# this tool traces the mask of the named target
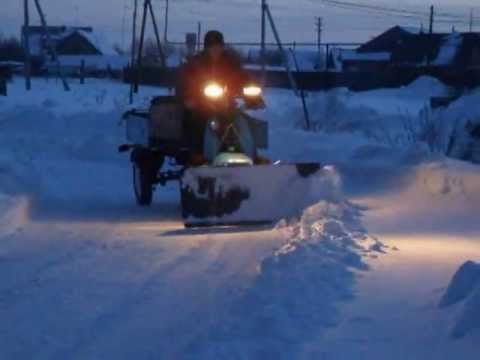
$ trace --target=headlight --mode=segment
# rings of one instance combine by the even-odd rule
[[[221,98],[224,94],[225,90],[222,87],[215,83],[211,83],[206,86],[204,90],[204,95],[209,98],[213,99],[217,99]]]
[[[243,92],[244,96],[249,97],[257,97],[261,95],[262,93],[262,89],[258,86],[253,85],[245,87],[244,86]]]
[[[219,124],[217,120],[211,120],[209,124],[210,128],[215,132],[219,129]]]

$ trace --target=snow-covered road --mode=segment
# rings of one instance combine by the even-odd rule
[[[439,309],[438,304],[452,275],[462,263],[473,258],[480,259],[480,247],[477,236],[472,238],[446,237],[438,234],[434,236],[413,237],[409,236],[395,236],[381,235],[382,241],[398,250],[373,262],[371,271],[360,277],[355,301],[343,307],[342,321],[339,326],[329,330],[315,343],[305,347],[304,358],[337,359],[342,360],[351,359],[354,353],[355,359],[410,359],[414,360],[429,359],[452,359],[473,360],[478,358],[478,336],[461,339],[452,339],[450,334],[455,318],[455,312]]]
[[[272,156],[284,159],[334,163],[345,179],[346,199],[319,203],[306,211],[301,220],[272,227],[189,230],[182,228],[175,184],[159,191],[154,207],[141,210],[134,205],[129,159],[115,151],[125,134],[118,122],[127,98],[124,85],[92,80],[84,87],[76,86],[71,94],[64,95],[57,85],[36,80],[34,96],[27,98],[17,79],[9,97],[0,101],[0,359],[272,359],[429,358],[450,359],[452,354],[469,360],[479,339],[477,333],[453,342],[449,334],[457,309],[439,310],[436,305],[454,272],[463,261],[480,259],[480,230],[477,218],[480,171],[474,166],[441,159],[424,160],[422,151],[402,151],[380,146],[354,132],[306,133],[292,126],[298,123],[294,114],[301,104],[284,101],[290,96],[281,91],[269,93],[271,109],[263,114],[271,120]],[[352,128],[371,124],[377,115],[371,109],[337,109],[349,118],[360,114]],[[377,93],[342,96],[356,106],[381,107]],[[418,85],[402,90],[401,102],[421,109],[419,93],[425,89]],[[392,112],[398,94],[390,90],[379,93],[388,97],[386,114]],[[158,93],[158,89],[146,89],[145,95]]]
[[[202,232],[198,233],[182,230],[179,223],[172,222],[166,226],[161,223],[130,222],[111,225],[100,222],[61,222],[49,220],[29,223],[26,227],[2,241],[1,254],[2,280],[0,290],[0,340],[3,358],[11,358],[66,359],[105,358],[158,358],[155,354],[162,354],[162,358],[179,358],[189,343],[203,334],[222,312],[222,308],[248,283],[257,270],[260,261],[271,253],[281,237],[276,232],[255,229],[255,236],[250,236],[248,231],[231,233]]]

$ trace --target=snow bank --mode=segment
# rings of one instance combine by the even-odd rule
[[[22,190],[26,185],[28,181],[25,169],[24,164],[21,160],[17,161],[8,157],[6,147],[0,155],[0,238],[7,236],[19,229],[26,223],[30,209],[30,202],[28,197],[22,195]],[[5,141],[3,145],[7,145]]]
[[[446,307],[461,303],[462,308],[452,330],[451,335],[455,338],[460,338],[465,336],[476,330],[480,330],[480,264],[469,261],[460,267],[453,277],[453,278],[438,306],[442,307]]]
[[[444,109],[437,110],[434,114],[434,118],[444,143],[445,151],[452,157],[476,162],[480,162],[480,148],[478,148],[478,138],[476,145],[471,133],[474,129],[480,125],[480,108],[478,104],[480,100],[480,91],[476,89],[464,95]]]
[[[83,207],[85,208],[97,206],[99,201],[110,205],[119,203],[121,197],[131,196],[130,186],[120,189],[111,185],[119,178],[130,178],[128,159],[117,151],[118,145],[125,141],[125,130],[120,121],[123,110],[128,107],[128,88],[122,84],[109,81],[88,80],[85,85],[71,84],[72,90],[68,93],[63,90],[60,83],[38,79],[34,79],[31,93],[25,93],[23,81],[14,78],[8,97],[0,99],[0,141],[2,145],[0,156],[0,231],[4,233],[9,232],[28,217],[37,211],[38,205],[42,205],[42,212],[46,209]],[[136,99],[140,101],[163,91],[152,88],[145,88],[143,94]],[[103,195],[103,200],[98,198]]]
[[[449,88],[436,79],[428,77],[420,77],[408,86],[394,89],[383,89],[361,92],[354,92],[344,88],[336,88],[328,91],[309,93],[307,99],[307,104],[314,129],[331,131],[349,132],[356,131],[371,132],[380,127],[390,127],[395,124],[400,128],[404,125],[400,122],[405,115],[415,118],[429,103],[432,96],[444,96],[451,92]],[[294,96],[293,92],[285,90],[275,91],[267,89],[266,94],[267,109],[259,114],[269,119],[271,124],[276,127],[304,128],[305,124],[302,107],[300,99]]]
[[[264,259],[253,282],[234,303],[229,306],[217,327],[211,332],[192,345],[192,352],[198,354],[198,358],[266,358],[285,359],[294,358],[299,345],[310,335],[318,334],[318,329],[334,326],[339,320],[338,306],[339,302],[350,300],[354,297],[355,272],[368,269],[364,257],[374,257],[384,252],[384,246],[377,240],[369,236],[360,223],[360,210],[346,202],[331,203],[320,202],[305,211],[300,221],[293,224],[282,223],[278,226],[290,234],[289,240],[272,255]]]
[[[129,101],[129,85],[111,80],[93,79],[86,79],[86,83],[82,85],[76,80],[68,79],[72,91],[66,92],[58,79],[33,79],[31,92],[26,92],[23,79],[16,77],[9,87],[8,97],[0,97],[0,123],[11,118],[12,113],[18,116],[18,112],[24,110],[31,110],[50,113],[60,117],[90,113],[101,114],[107,114],[113,112],[121,113],[130,108]],[[138,95],[135,95],[135,103],[147,103],[153,96],[165,94],[168,90],[161,88],[142,86]]]
[[[376,209],[370,218],[369,226],[376,228],[378,232],[401,233],[408,233],[409,231],[435,233],[439,232],[453,234],[474,232],[479,230],[478,214],[480,210],[480,168],[472,164],[444,158],[428,158],[418,165],[408,165],[392,167],[393,177],[387,188],[382,188],[387,192],[380,200],[369,197],[361,200],[363,205]],[[391,175],[383,169],[383,173],[375,174],[386,180]]]

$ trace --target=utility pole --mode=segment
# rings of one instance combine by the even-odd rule
[[[197,51],[199,51],[201,50],[201,46],[202,40],[201,41],[202,31],[202,23],[200,22],[198,22],[197,35]]]
[[[165,16],[164,33],[164,43],[167,43],[168,41],[168,34],[169,10],[169,0],[166,0]]]
[[[322,17],[318,17],[316,22],[317,32],[317,37],[318,57],[318,69],[320,72],[321,64],[321,51],[322,33],[323,21]]]
[[[31,90],[31,65],[30,46],[29,41],[30,43],[29,28],[29,0],[24,0],[24,16],[23,39],[23,44],[25,55],[25,65],[24,69],[25,73],[25,82],[26,90],[29,91]]]
[[[320,53],[321,48],[322,34],[323,21],[322,17],[318,17],[316,22],[317,32],[317,42],[318,50]]]
[[[261,61],[262,79],[263,85],[265,85],[266,79],[266,15],[267,7],[266,0],[262,0],[261,7],[261,53],[260,51]]]
[[[143,11],[141,26],[140,41],[138,47],[137,60],[136,58],[137,63],[137,67],[135,83],[135,93],[138,93],[139,89],[140,75],[142,64],[143,49],[145,37],[145,31],[147,22],[148,4],[148,0],[144,0]]]
[[[434,17],[434,7],[435,6],[431,5],[430,10],[430,18],[429,29],[429,33],[431,34],[433,33]]]
[[[125,42],[126,22],[126,18],[128,7],[126,3],[124,3],[122,21],[122,27],[121,32],[122,30],[121,37],[121,47],[124,52],[125,50]]]
[[[137,18],[138,0],[134,0],[133,19],[132,37],[131,52],[130,75],[130,104],[134,103],[133,102],[134,84],[135,83],[134,79],[137,75],[137,71],[135,67],[136,53],[136,38]]]
[[[470,33],[473,32],[473,9],[471,9],[470,12],[469,27],[469,31]]]
[[[152,23],[154,28],[154,31],[157,43],[157,46],[159,53],[162,67],[165,68],[166,66],[166,60],[164,51],[161,43],[159,31],[156,20],[153,7],[151,0],[147,0],[148,2],[148,7],[150,11]]]
[[[138,93],[141,73],[142,69],[143,54],[147,21],[148,14],[150,13],[151,18],[153,25],[159,53],[161,61],[162,68],[166,68],[166,60],[165,56],[161,42],[157,24],[151,0],[144,0],[143,7],[143,11],[141,23],[141,29],[140,38],[138,46],[138,52],[136,58],[136,74],[134,90],[135,93]]]
[[[57,55],[56,49],[49,32],[45,16],[42,9],[40,4],[40,0],[34,0],[35,5],[39,16],[41,21],[42,28],[43,28],[47,43],[47,45],[56,64],[60,78],[61,78],[65,91],[70,91],[70,88],[66,79],[62,71],[60,62]]]

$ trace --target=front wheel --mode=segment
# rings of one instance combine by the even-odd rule
[[[133,180],[135,196],[137,201],[137,204],[141,206],[149,206],[152,204],[153,196],[153,184],[152,179],[153,177],[150,171],[145,167],[140,166],[136,162],[133,165]]]

